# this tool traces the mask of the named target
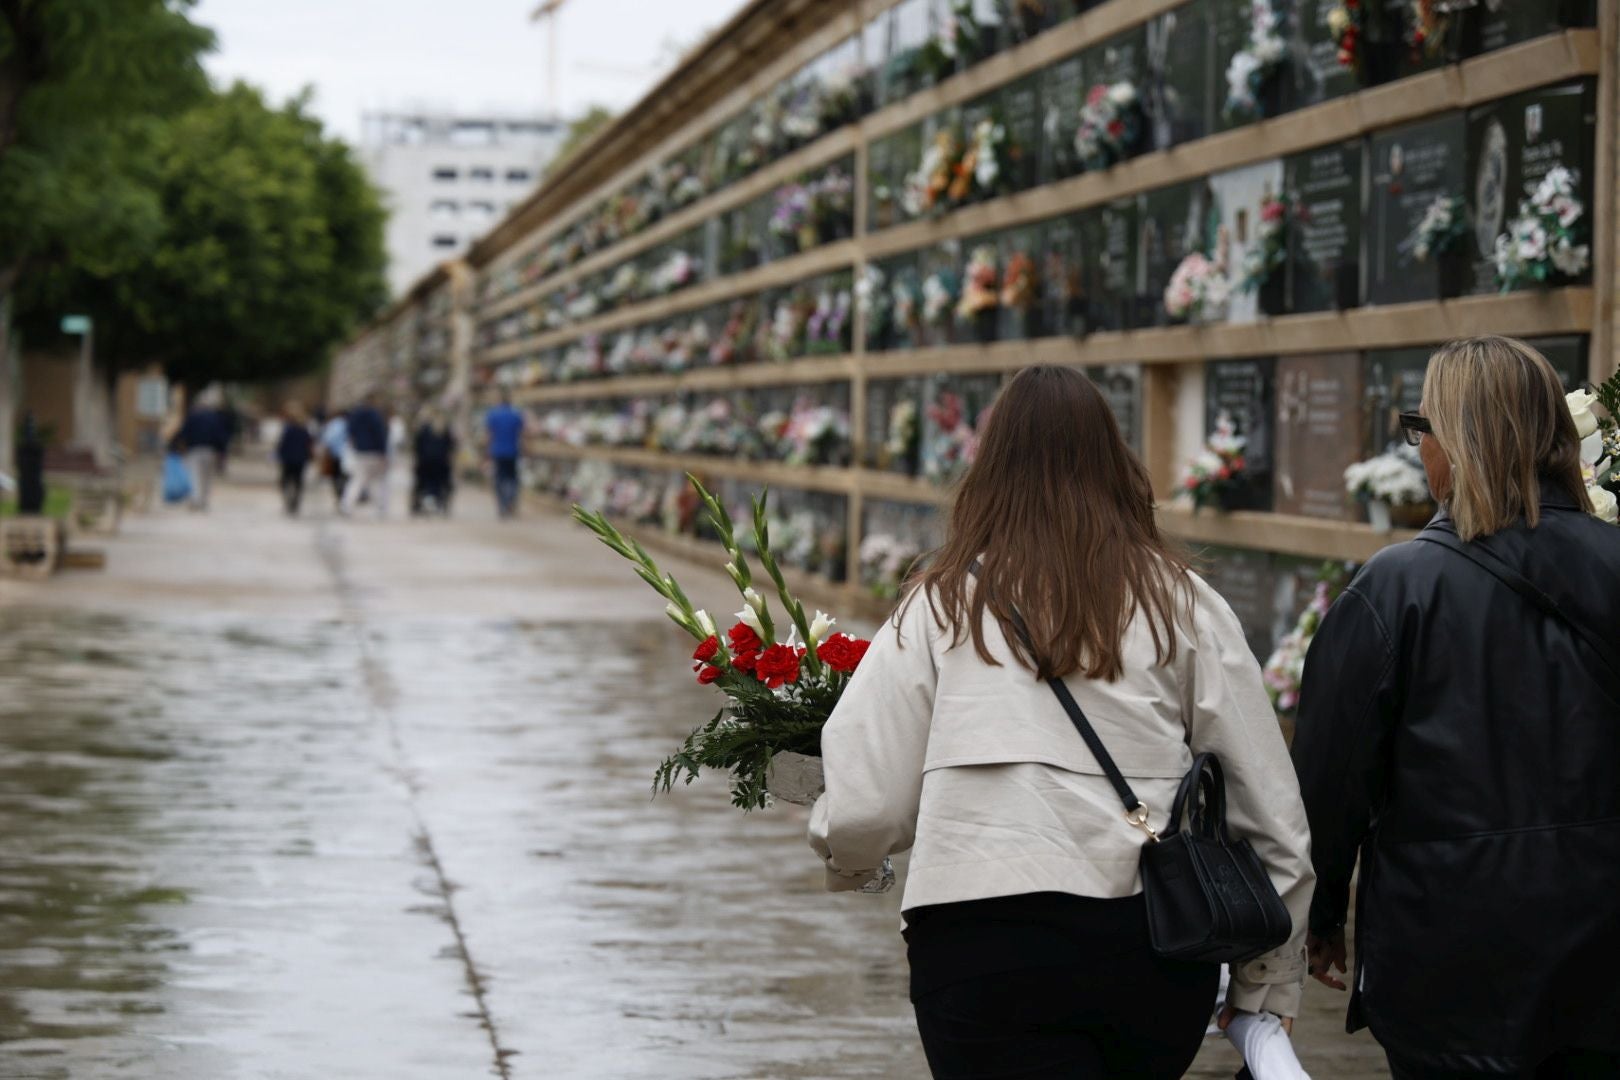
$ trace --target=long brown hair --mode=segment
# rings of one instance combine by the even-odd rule
[[[1435,438],[1451,462],[1452,488],[1444,500],[1459,535],[1464,541],[1497,533],[1523,517],[1532,529],[1539,523],[1540,486],[1544,481],[1564,490],[1584,511],[1592,510],[1582,473],[1579,435],[1568,407],[1560,376],[1540,352],[1519,340],[1495,335],[1450,342],[1431,357],[1424,384],[1423,405]]]
[[[906,602],[924,594],[940,627],[949,629],[956,644],[969,634],[981,659],[994,665],[982,628],[987,610],[995,617],[1018,662],[1042,678],[1081,673],[1087,678],[1114,681],[1123,673],[1122,641],[1136,612],[1144,612],[1161,665],[1176,656],[1174,625],[1178,591],[1191,603],[1188,561],[1165,542],[1156,525],[1150,475],[1123,439],[1110,407],[1090,379],[1076,369],[1039,365],[1020,372],[1002,392],[985,427],[976,461],[963,478],[952,510],[948,540],[913,584]],[[1034,651],[1025,648],[1010,619],[1014,609],[1024,618]],[[977,584],[970,584],[970,569],[976,559],[982,564]]]

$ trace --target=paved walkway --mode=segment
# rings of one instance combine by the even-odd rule
[[[69,573],[41,586],[0,583],[0,1077],[284,1078],[763,1078],[927,1077],[907,1007],[896,898],[828,897],[804,842],[802,809],[736,814],[718,781],[648,801],[652,765],[714,707],[709,692],[681,680],[685,651],[650,594],[593,541],[555,515],[497,524],[486,496],[469,492],[454,521],[335,520],[318,494],[304,520],[285,520],[255,470],[239,468],[206,516],[165,509],[127,520],[102,573]],[[1333,1035],[1341,1000],[1322,990],[1301,1027],[1306,1061],[1318,1078],[1382,1077],[1369,1041]],[[682,569],[696,600],[720,611],[736,606],[719,574]],[[1231,1076],[1231,1051],[1213,1040],[1194,1075]]]

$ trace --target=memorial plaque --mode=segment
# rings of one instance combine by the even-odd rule
[[[1276,371],[1275,502],[1276,512],[1337,520],[1353,520],[1356,516],[1344,488],[1344,470],[1361,459],[1364,397],[1361,386],[1362,365],[1356,353],[1323,353],[1279,358]]]
[[[1397,418],[1402,411],[1416,411],[1421,404],[1423,380],[1433,347],[1369,351],[1363,358],[1363,386],[1366,432],[1362,448],[1363,457],[1372,457],[1402,443],[1404,438]]]
[[[1210,24],[1212,5],[1208,0],[1197,0],[1152,19],[1145,27],[1145,43],[1147,75],[1144,97],[1151,134],[1146,149],[1165,149],[1182,142],[1200,138],[1209,133],[1219,107],[1215,95],[1216,82],[1224,83],[1224,75],[1218,81],[1212,68]],[[1227,3],[1214,5],[1216,10],[1238,9],[1239,5]]]
[[[886,262],[884,266],[891,314],[891,328],[890,347],[894,349],[908,349],[920,347],[924,341],[924,333],[922,324],[920,259],[917,254],[911,253]]]
[[[1001,276],[999,338],[1003,340],[1022,340],[1042,337],[1048,333],[1045,323],[1045,289],[1043,281],[1044,226],[1030,226],[1007,231],[999,239],[999,249]]]
[[[1437,199],[1463,195],[1467,178],[1465,157],[1467,122],[1463,113],[1449,113],[1434,119],[1375,134],[1370,140],[1371,172],[1367,228],[1367,300],[1371,305],[1431,300],[1441,296],[1441,267],[1438,258],[1419,263],[1411,256],[1409,240],[1427,210]]]
[[[1123,330],[1133,327],[1140,272],[1139,205],[1137,199],[1124,199],[1087,212],[1082,216],[1082,242],[1089,265],[1086,277],[1086,310],[1088,330]]]
[[[1283,192],[1283,162],[1274,159],[1212,176],[1209,181],[1217,232],[1214,251],[1224,251],[1233,288],[1226,319],[1234,323],[1256,322],[1262,313],[1262,295],[1272,299],[1270,314],[1281,314],[1285,306],[1287,269],[1286,262],[1274,270],[1264,286],[1249,291],[1242,287],[1251,253],[1258,253],[1263,245],[1261,214],[1263,203]]]
[[[972,0],[971,8],[972,16],[980,30],[979,47],[971,62],[976,63],[1000,50],[1006,43],[1007,30],[1003,23],[1000,8],[1002,0]],[[944,0],[944,9],[948,13],[960,0]]]
[[[1082,214],[1053,219],[1045,225],[1044,255],[1041,278],[1043,295],[1044,327],[1047,334],[1077,336],[1087,333],[1087,290],[1085,249],[1083,241],[1084,221]]]
[[[1573,390],[1590,381],[1589,355],[1589,338],[1584,335],[1569,335],[1556,337],[1527,339],[1526,343],[1539,351],[1559,373],[1567,391]]]
[[[1593,83],[1582,81],[1520,93],[1468,111],[1468,138],[1471,179],[1468,194],[1474,224],[1472,292],[1494,293],[1499,287],[1491,257],[1497,239],[1517,215],[1520,202],[1554,167],[1566,167],[1577,177],[1577,193],[1586,209],[1586,236],[1592,236],[1593,185],[1596,114]]]
[[[1075,153],[1074,138],[1079,125],[1080,111],[1089,86],[1082,56],[1072,56],[1040,73],[1043,120],[1040,180],[1045,184],[1080,172],[1081,164]]]
[[[1481,0],[1478,4],[1464,13],[1464,17],[1475,21],[1468,33],[1480,52],[1487,52],[1556,32],[1566,26],[1593,26],[1595,11],[1593,0]]]
[[[1148,192],[1142,198],[1140,237],[1140,272],[1134,325],[1138,327],[1169,325],[1170,319],[1164,308],[1163,294],[1175,270],[1186,255],[1194,251],[1214,252],[1215,229],[1208,181],[1198,180]]]
[[[1142,389],[1141,366],[1134,364],[1088,366],[1084,371],[1099,388],[1110,407],[1126,441],[1137,452],[1141,451],[1142,431]]]
[[[1237,433],[1247,439],[1244,454],[1249,482],[1247,489],[1234,502],[1235,509],[1270,510],[1272,503],[1272,478],[1274,466],[1275,378],[1277,363],[1274,358],[1210,361],[1206,368],[1205,407],[1205,434],[1212,434],[1222,413],[1231,418]]]
[[[1146,50],[1146,27],[1137,27],[1088,50],[1084,55],[1084,64],[1089,83],[1109,85],[1120,82],[1129,82],[1141,93],[1145,88],[1147,77]]]
[[[1311,312],[1355,307],[1359,303],[1362,223],[1362,146],[1359,141],[1307,151],[1285,161],[1285,182],[1298,210],[1289,237],[1290,311]]]
[[[1296,0],[1293,18],[1287,21],[1286,39],[1289,54],[1282,71],[1282,104],[1285,109],[1296,109],[1318,104],[1357,90],[1359,86],[1354,72],[1339,62],[1337,44],[1329,25],[1330,14],[1340,5],[1340,0]],[[1217,69],[1224,82],[1225,65]]]
[[[1011,175],[1007,185],[1010,190],[1019,191],[1035,186],[1040,182],[1040,168],[1042,160],[1042,133],[1043,119],[1040,82],[1038,76],[1031,76],[1009,86],[1002,93],[1001,110],[1007,132]]]
[[[931,83],[931,76],[923,70],[918,56],[931,40],[933,30],[929,0],[902,0],[890,13],[889,45],[883,80],[883,100],[885,104],[896,102],[910,96]]]
[[[1277,579],[1271,554],[1252,550],[1212,547],[1202,551],[1205,562],[1203,575],[1210,585],[1231,607],[1244,631],[1246,642],[1257,659],[1263,664],[1270,655],[1276,641]]]
[[[875,140],[868,147],[865,197],[867,230],[874,231],[889,228],[899,221],[899,202],[903,176],[897,168],[896,151],[900,133]]]

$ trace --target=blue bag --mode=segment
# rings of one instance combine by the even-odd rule
[[[190,497],[192,490],[192,482],[190,474],[180,454],[171,452],[165,455],[163,470],[163,496],[166,503],[178,503]]]

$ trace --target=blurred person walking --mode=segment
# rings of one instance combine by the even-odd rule
[[[378,407],[375,394],[367,394],[359,405],[350,410],[347,423],[349,443],[352,449],[353,469],[343,500],[343,513],[350,514],[361,500],[369,497],[375,506],[379,518],[387,518],[389,487],[389,424]]]
[[[1023,1077],[1034,1080],[1181,1078],[1200,1050],[1217,990],[1218,964],[1163,957],[1154,946],[1139,867],[1151,824],[1172,829],[1171,811],[1214,753],[1226,788],[1195,814],[1225,814],[1234,838],[1249,841],[1294,924],[1286,943],[1233,969],[1223,1026],[1239,1012],[1275,1015],[1289,1031],[1304,989],[1304,917],[1312,887],[1305,816],[1280,729],[1237,617],[1158,531],[1150,476],[1126,444],[1096,384],[1074,368],[1036,367],[1020,372],[998,399],[977,458],[960,484],[946,543],[875,638],[821,734],[826,790],[810,815],[810,843],[825,861],[829,890],[862,888],[888,855],[912,849],[903,907],[913,1003],[924,1049],[935,1078]],[[1121,809],[1125,792],[1140,802],[1129,814]]]
[[[1367,563],[1325,617],[1306,657],[1293,752],[1309,816],[1318,885],[1310,913],[1310,959],[1316,979],[1343,991],[1349,894],[1358,862],[1355,965],[1347,1028],[1369,1028],[1387,1053],[1394,1078],[1620,1077],[1620,989],[1609,963],[1620,954],[1620,661],[1610,623],[1620,607],[1620,531],[1595,517],[1582,473],[1580,435],[1557,372],[1539,352],[1515,339],[1485,337],[1446,344],[1430,359],[1419,411],[1400,416],[1442,510],[1416,540],[1386,548]]]
[[[430,502],[437,513],[448,517],[453,487],[452,465],[457,442],[443,414],[437,409],[427,408],[414,438],[414,481],[411,510],[414,516],[425,512],[426,504]]]
[[[498,513],[501,518],[509,518],[515,515],[519,490],[518,462],[521,455],[526,423],[523,413],[513,406],[510,389],[501,388],[499,403],[488,410],[485,417],[485,426],[488,439],[488,453],[492,463]]]
[[[331,481],[334,497],[334,507],[341,510],[347,482],[346,460],[349,453],[347,416],[340,411],[335,413],[321,425],[320,434],[321,473]]]
[[[212,388],[199,395],[196,403],[188,413],[178,433],[177,442],[184,453],[187,467],[191,475],[190,508],[203,512],[208,509],[214,477],[218,473],[229,439],[229,432],[226,419],[220,408],[222,397],[217,388]]]
[[[286,512],[290,517],[298,514],[303,494],[306,471],[313,455],[314,440],[305,411],[299,402],[293,401],[285,405],[282,427],[275,451],[280,468],[280,488]]]

